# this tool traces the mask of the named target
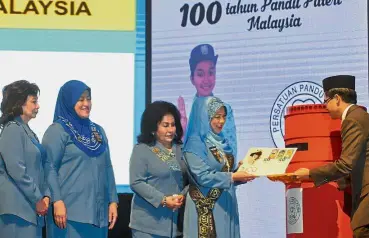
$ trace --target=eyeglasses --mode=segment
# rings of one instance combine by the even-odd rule
[[[329,102],[330,101],[335,98],[337,94],[336,94],[332,97],[327,97],[327,99],[324,99],[324,104],[328,104]]]
[[[324,104],[328,104],[329,101],[333,99],[331,98],[326,98],[328,99],[324,99]]]

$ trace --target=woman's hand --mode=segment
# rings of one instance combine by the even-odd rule
[[[50,198],[46,196],[46,197],[43,198],[43,200],[45,203],[47,207],[48,208],[49,208],[50,200]]]
[[[250,174],[244,171],[237,171],[232,174],[232,180],[236,182],[248,182],[256,178],[257,176]]]
[[[243,162],[242,159],[240,162],[239,160],[237,167],[235,171],[236,171],[242,166]]]
[[[176,196],[177,200],[183,204],[185,201],[185,196],[181,194]]]
[[[47,199],[45,199],[46,197],[43,198],[43,199],[39,200],[36,204],[36,212],[39,216],[43,216],[47,214],[48,208],[48,203]]]
[[[181,207],[183,203],[183,199],[182,199],[179,197],[184,195],[177,195],[175,196],[167,196],[165,199],[165,206],[169,208],[170,209],[175,210]],[[164,200],[163,198],[162,204],[164,205]]]
[[[117,212],[118,204],[114,202],[109,204],[109,230],[113,229],[113,227],[114,227],[118,217],[118,210]]]
[[[67,224],[67,212],[66,207],[63,201],[61,200],[57,200],[59,201],[54,202],[53,207],[54,205],[54,219],[57,226],[61,229],[65,229]]]

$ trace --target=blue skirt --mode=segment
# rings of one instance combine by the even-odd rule
[[[17,216],[8,214],[3,214],[5,215],[0,215],[0,237],[19,238],[25,238],[23,237],[32,238],[42,238],[42,227],[38,226],[23,219]]]
[[[77,222],[71,221],[67,221],[67,226],[65,229],[61,229],[54,224],[53,220],[48,217],[47,220],[46,228],[47,238],[86,238],[84,237],[93,238],[107,238],[108,236],[108,227],[98,227],[91,224]]]

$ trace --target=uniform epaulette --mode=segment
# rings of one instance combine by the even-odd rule
[[[12,124],[17,124],[15,125],[21,126],[19,122],[15,121],[11,121],[7,122],[7,123],[4,127],[4,128]]]

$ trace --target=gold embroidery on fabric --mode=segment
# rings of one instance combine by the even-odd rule
[[[153,146],[152,150],[156,155],[159,151],[160,153],[160,149],[156,147],[154,147]]]
[[[174,154],[172,152],[171,154],[167,153],[166,153],[159,148],[157,147],[150,147],[153,153],[155,153],[159,158],[160,159],[168,165],[171,170],[176,171],[181,171],[181,170],[177,163],[176,164],[176,159]],[[174,155],[171,155],[172,153]]]
[[[209,148],[209,149],[216,160],[220,163],[222,163],[224,159],[222,158],[225,158],[225,164],[221,171],[224,172],[229,172],[233,169],[234,163],[234,156],[231,154],[225,154],[220,151],[214,146],[212,147]]]
[[[209,191],[207,196],[205,197],[197,187],[193,185],[190,185],[189,190],[189,194],[195,204],[198,216],[198,238],[216,238],[216,232],[214,219],[213,214],[213,210],[215,203],[220,196],[223,190],[217,188],[213,188]]]
[[[194,185],[190,185],[189,190],[189,194],[191,198],[195,204],[198,216],[198,238],[216,238],[217,236],[216,234],[215,223],[213,215],[213,209],[217,200],[221,195],[223,190],[218,188],[213,188],[209,191],[207,196],[205,197],[198,188]],[[209,149],[216,160],[221,163],[225,160],[224,166],[221,171],[224,172],[229,172],[233,169],[234,163],[234,158],[232,154],[226,154],[219,151],[215,146],[209,148]]]
[[[227,163],[226,161],[224,168],[223,166],[222,172],[228,172],[232,171],[232,170],[234,166],[234,156],[231,154],[225,154],[226,159]]]
[[[222,163],[223,161],[223,159],[219,150],[214,146],[212,147],[210,147],[209,150],[210,150],[212,154],[218,162]]]

